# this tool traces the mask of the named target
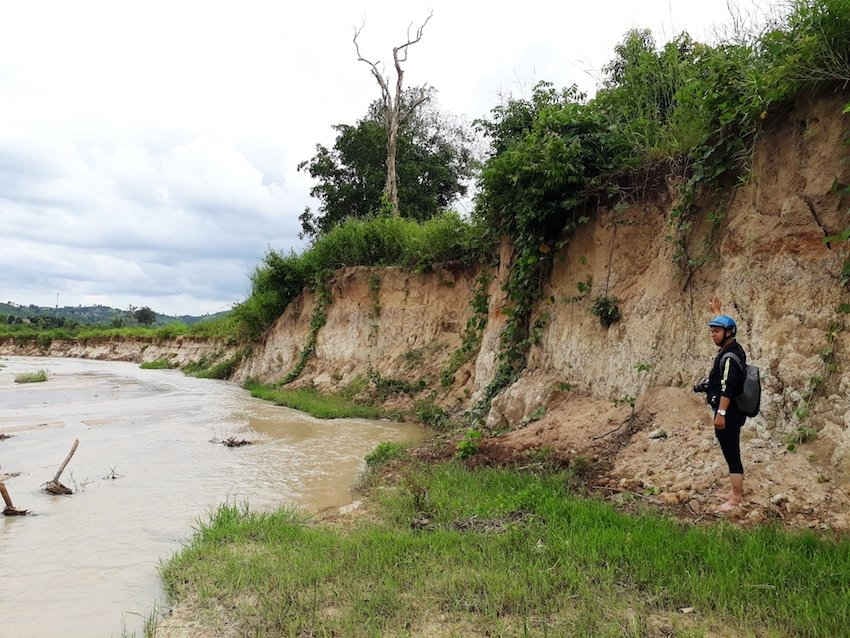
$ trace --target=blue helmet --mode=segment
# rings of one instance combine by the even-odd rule
[[[711,327],[718,327],[731,331],[733,337],[735,336],[737,331],[737,326],[735,321],[729,315],[718,315],[709,321],[708,326]]]

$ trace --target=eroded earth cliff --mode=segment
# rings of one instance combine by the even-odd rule
[[[773,516],[797,525],[850,527],[850,317],[850,293],[843,278],[849,242],[824,240],[850,227],[849,117],[841,114],[847,95],[806,99],[765,129],[757,143],[748,180],[702,203],[703,213],[687,239],[692,271],[686,274],[676,262],[670,219],[676,203],[676,182],[670,178],[666,188],[648,188],[632,205],[601,211],[557,251],[544,293],[532,318],[532,346],[521,378],[495,397],[486,419],[481,458],[497,461],[525,455],[549,456],[590,468],[596,487],[620,498],[651,499],[698,518],[726,495],[726,468],[714,440],[707,407],[691,390],[692,382],[707,373],[714,351],[706,326],[709,298],[716,294],[739,323],[739,340],[763,375],[762,413],[744,428],[743,443],[748,503],[736,516],[754,523]],[[337,272],[324,293],[306,290],[247,353],[232,378],[241,383],[251,378],[271,384],[293,375],[292,385],[353,394],[380,385],[389,404],[407,408],[424,403],[436,405],[457,418],[480,401],[496,370],[499,341],[509,308],[502,287],[510,267],[511,247],[504,243],[488,265],[472,270],[448,265],[423,274],[396,268],[350,268]],[[52,345],[41,354],[151,360],[167,356],[181,363],[204,356],[234,356],[219,345],[184,340],[136,347],[120,343]],[[616,300],[620,320],[606,328],[590,310],[599,295]],[[27,354],[11,342],[0,345],[0,354]]]
[[[715,350],[707,332],[708,299],[716,294],[739,323],[739,339],[763,374],[762,413],[747,425],[743,434],[749,505],[741,514],[753,522],[774,516],[801,524],[847,527],[850,466],[850,326],[845,313],[850,296],[842,280],[848,242],[824,240],[850,225],[848,118],[840,113],[847,98],[830,96],[806,100],[767,129],[758,140],[748,181],[705,203],[701,223],[692,230],[688,243],[696,268],[688,275],[675,262],[669,215],[676,203],[675,183],[648,192],[631,206],[601,212],[571,238],[555,256],[549,282],[532,320],[534,343],[521,378],[495,398],[486,420],[487,432],[504,434],[487,439],[482,452],[494,460],[541,449],[566,460],[579,458],[599,469],[601,485],[613,493],[635,493],[700,514],[725,492],[725,466],[715,444],[706,406],[690,389],[694,380],[706,374]],[[397,269],[352,268],[339,272],[332,283],[326,321],[316,334],[315,351],[295,383],[337,392],[364,378],[404,381],[407,389],[396,401],[432,400],[455,414],[475,405],[493,376],[507,307],[501,287],[510,264],[510,246],[503,245],[493,267],[473,271],[445,268],[424,275]],[[317,295],[308,292],[291,305],[237,372],[236,378],[276,382],[296,366],[309,336]],[[469,360],[451,367],[452,356],[470,339],[469,325],[483,285],[489,301],[486,325]],[[594,299],[602,295],[615,298],[622,318],[607,329],[590,310]]]

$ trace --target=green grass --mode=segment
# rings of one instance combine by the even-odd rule
[[[403,456],[407,450],[407,446],[401,443],[393,442],[380,442],[365,458],[368,468],[376,468],[392,460]]]
[[[176,364],[171,363],[168,359],[157,359],[150,361],[141,363],[140,366],[141,369],[172,369],[177,367]]]
[[[36,372],[19,374],[14,377],[14,382],[18,384],[43,382],[47,381],[47,370],[41,369]]]
[[[323,394],[311,389],[288,389],[265,385],[254,382],[249,382],[244,385],[251,393],[253,397],[260,398],[284,406],[305,412],[315,417],[324,419],[353,417],[354,418],[378,418],[382,416],[382,411],[377,407],[359,404],[339,395]]]
[[[262,515],[224,505],[200,528],[191,543],[165,565],[162,573],[169,595],[178,601],[191,596],[201,607],[200,613],[222,608],[245,635],[410,635],[441,619],[450,630],[440,635],[523,635],[644,636],[650,615],[664,615],[680,623],[679,607],[697,608],[675,635],[702,635],[721,625],[728,635],[844,636],[850,623],[850,542],[823,540],[810,533],[790,533],[770,526],[747,531],[722,524],[706,527],[686,526],[653,514],[625,515],[603,502],[579,497],[568,490],[569,477],[563,474],[534,476],[506,470],[486,469],[471,471],[454,462],[411,471],[401,487],[379,490],[376,517],[342,531],[309,523],[290,511]]]
[[[247,354],[247,350],[242,350],[233,354],[232,356],[222,360],[218,360],[221,355],[221,353],[206,357],[202,357],[199,361],[190,363],[184,366],[182,370],[185,374],[199,378],[214,379],[226,379],[230,378],[237,368],[239,364]]]

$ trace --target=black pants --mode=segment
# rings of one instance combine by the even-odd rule
[[[743,474],[743,468],[740,451],[740,433],[746,417],[743,415],[731,412],[726,415],[726,423],[725,428],[721,429],[715,428],[715,435],[719,443],[725,459],[729,468],[730,474]]]

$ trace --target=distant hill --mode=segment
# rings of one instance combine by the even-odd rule
[[[89,306],[65,306],[57,308],[32,305],[20,305],[10,301],[4,303],[0,302],[0,323],[4,323],[8,317],[14,317],[26,320],[38,317],[46,317],[68,321],[72,321],[82,325],[110,325],[118,323],[125,325],[136,325],[132,310],[124,310],[101,305]],[[191,325],[200,321],[212,319],[225,315],[228,311],[197,316],[188,315],[172,316],[154,312],[155,318],[153,325],[165,325],[171,323],[180,322]]]

